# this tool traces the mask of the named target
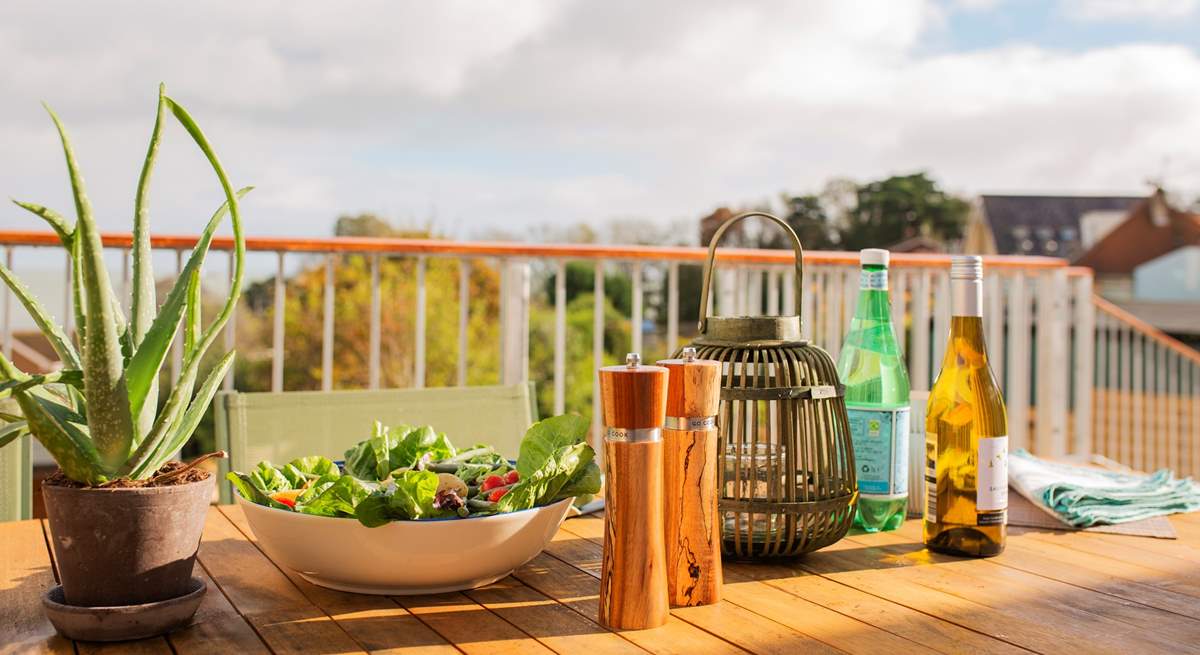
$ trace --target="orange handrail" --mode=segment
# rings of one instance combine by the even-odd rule
[[[1133,328],[1174,351],[1181,356],[1195,363],[1200,365],[1200,353],[1171,337],[1157,328],[1096,294],[1094,301],[1096,308],[1123,322],[1128,324]]]
[[[664,260],[702,263],[708,249],[695,247],[577,244],[531,244],[512,242],[465,242],[429,239],[337,237],[325,238],[246,237],[246,248],[251,251],[329,253],[364,253],[446,255],[468,257],[536,257],[566,259]],[[723,262],[772,265],[787,265],[795,260],[791,250],[719,248],[718,259]],[[984,256],[985,266],[1006,269],[1049,269],[1065,267],[1067,261],[1055,258],[1027,256]],[[21,246],[58,246],[57,236],[52,232],[0,230],[0,245]],[[890,260],[895,267],[949,267],[951,255],[893,253]],[[805,251],[806,263],[833,265],[859,265],[859,253],[840,251]],[[191,235],[157,235],[151,239],[153,247],[169,249],[189,249],[196,243],[198,237]],[[129,248],[133,242],[130,233],[106,233],[101,236],[106,247]],[[212,242],[212,249],[229,251],[233,246],[233,238],[218,236]]]

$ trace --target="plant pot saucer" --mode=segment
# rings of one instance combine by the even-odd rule
[[[88,641],[118,641],[139,639],[166,633],[186,626],[196,611],[207,589],[205,581],[197,577],[192,577],[189,586],[190,591],[183,596],[156,602],[124,606],[100,607],[79,607],[65,604],[62,586],[56,585],[43,596],[43,604],[47,617],[61,635],[69,639]]]

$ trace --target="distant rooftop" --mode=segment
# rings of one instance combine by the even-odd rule
[[[1080,253],[1081,219],[1086,214],[1100,212],[1128,212],[1145,196],[1073,196],[1031,195],[981,195],[983,214],[991,231],[997,254],[1036,255],[1072,258]]]

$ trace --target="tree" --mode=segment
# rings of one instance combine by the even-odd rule
[[[857,189],[855,206],[846,212],[840,228],[840,247],[850,250],[872,247],[886,247],[911,237],[925,235],[944,240],[960,239],[970,206],[966,201],[946,193],[922,171],[911,175],[895,176],[861,185]]]
[[[565,286],[567,303],[572,303],[578,297],[585,294],[590,296],[594,292],[595,276],[595,264],[591,262],[573,261],[566,264]],[[607,272],[604,279],[604,296],[617,310],[628,316],[632,308],[632,294],[631,281],[627,275],[621,273]],[[556,273],[551,273],[546,277],[544,289],[547,302],[553,307],[555,296]]]
[[[797,196],[785,196],[784,200],[788,211],[784,219],[796,233],[805,248],[816,250],[834,249],[837,245],[837,231],[825,209],[823,199],[819,195],[809,194]],[[766,247],[777,248],[790,248],[791,244],[777,229]]]

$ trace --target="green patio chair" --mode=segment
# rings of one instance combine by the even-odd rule
[[[228,451],[230,458],[221,461],[221,503],[232,503],[231,486],[223,479],[227,470],[248,470],[262,460],[283,463],[300,456],[321,455],[340,461],[346,448],[369,436],[374,420],[389,424],[429,425],[446,434],[455,445],[462,447],[482,442],[495,445],[503,455],[515,459],[523,433],[537,419],[536,400],[532,383],[509,386],[492,386],[386,390],[263,392],[248,393],[222,392],[215,399],[215,432],[217,447]]]
[[[0,522],[26,519],[31,518],[32,488],[32,470],[30,458],[31,437],[27,435],[0,449]]]

